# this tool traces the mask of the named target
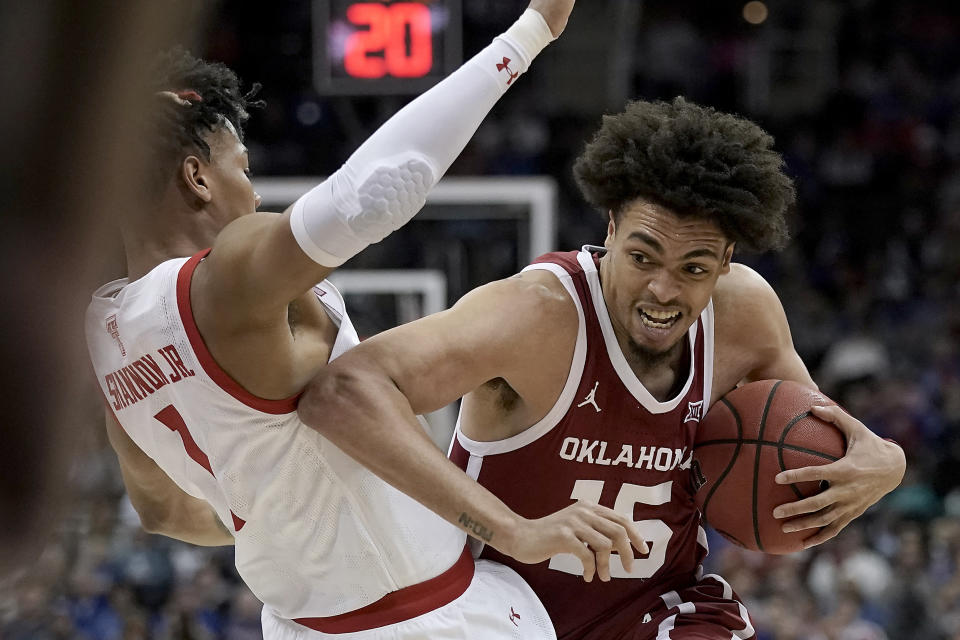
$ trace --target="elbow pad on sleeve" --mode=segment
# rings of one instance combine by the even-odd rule
[[[485,116],[536,56],[554,38],[542,14],[528,8],[518,21],[482,51],[440,83],[404,107],[367,140],[334,175],[299,199],[293,206],[290,222],[294,236],[305,253],[322,266],[337,267],[370,244],[377,242],[406,223],[425,203],[427,194],[463,149]]]
[[[337,267],[369,245],[378,242],[405,224],[423,207],[428,193],[437,181],[435,173],[428,160],[420,154],[412,152],[385,159],[378,166],[366,168],[361,177],[355,177],[355,171],[348,163],[322,183],[297,200],[293,207],[290,222],[293,235],[304,252],[317,263],[331,267]]]

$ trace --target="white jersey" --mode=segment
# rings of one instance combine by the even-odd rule
[[[267,400],[253,396],[221,370],[205,346],[193,320],[189,295],[191,276],[206,252],[190,258],[166,261],[133,283],[119,279],[97,290],[86,315],[86,335],[95,373],[106,400],[125,432],[186,492],[209,503],[235,537],[237,570],[250,588],[277,617],[290,619],[333,616],[365,607],[391,592],[432,579],[455,565],[464,548],[465,534],[367,470],[297,418],[295,399]],[[326,311],[339,328],[331,360],[358,343],[357,335],[345,311],[342,296],[329,282],[322,282],[314,290]]]

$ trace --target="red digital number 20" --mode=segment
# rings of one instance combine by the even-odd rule
[[[424,4],[408,2],[386,5],[375,3],[355,3],[347,9],[347,18],[354,26],[367,28],[354,31],[346,41],[344,67],[349,75],[360,78],[380,78],[386,75],[401,78],[422,77],[430,71],[433,63],[433,56],[430,11]],[[409,48],[407,43],[409,30]]]

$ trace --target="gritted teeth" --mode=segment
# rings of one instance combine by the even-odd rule
[[[641,320],[648,326],[655,328],[668,328],[678,320],[681,315],[680,311],[665,311],[650,309],[640,309]]]
[[[680,311],[666,311],[646,308],[642,308],[641,312],[653,320],[662,322],[676,319],[680,315]]]

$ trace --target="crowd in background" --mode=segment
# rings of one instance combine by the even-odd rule
[[[755,118],[773,134],[798,187],[799,203],[791,219],[795,240],[783,254],[739,257],[759,270],[777,289],[789,316],[796,346],[824,391],[883,436],[896,439],[906,450],[908,467],[902,486],[831,542],[799,554],[777,557],[741,551],[713,535],[709,569],[719,571],[748,602],[760,640],[960,640],[960,303],[960,44],[960,20],[936,5],[862,1],[835,5],[835,81],[813,110],[791,114],[751,113],[743,71],[758,31],[701,24],[680,12],[652,16],[640,26],[631,94],[639,98],[669,98],[676,94]],[[77,508],[66,516],[56,540],[14,588],[0,584],[0,640],[95,639],[260,639],[259,603],[234,573],[231,548],[201,549],[144,533],[124,494],[114,458],[101,432],[97,405],[91,405],[87,452],[76,463]],[[551,174],[560,182],[560,248],[602,240],[603,221],[579,200],[568,168],[598,118],[541,107],[542,95],[519,92],[508,110],[498,110],[488,120],[453,171],[462,174]],[[254,116],[249,136],[256,171],[268,174],[323,174],[343,160],[352,141],[335,116],[336,106],[304,89],[303,95],[268,94],[268,110]],[[279,91],[294,85],[295,63],[268,75],[252,61],[257,37],[227,17],[213,30],[208,52]],[[479,2],[465,11],[466,33],[483,32],[484,7],[495,13],[494,3]],[[305,123],[302,104],[318,104],[332,115]],[[307,4],[271,19],[292,22],[310,15]],[[464,43],[468,53],[483,44],[479,36]],[[297,49],[285,40],[276,46]]]

